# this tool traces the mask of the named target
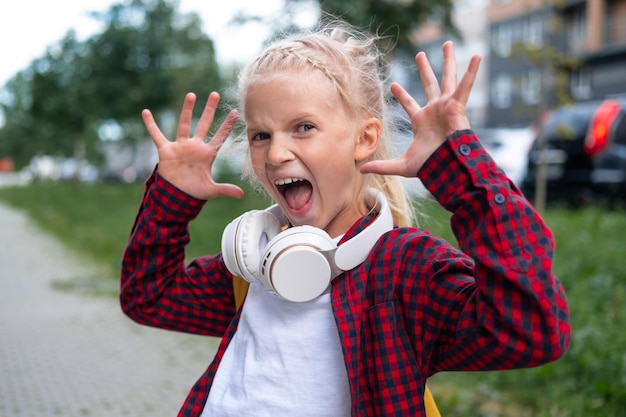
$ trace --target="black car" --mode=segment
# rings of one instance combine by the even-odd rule
[[[547,201],[565,201],[578,206],[594,201],[605,200],[612,204],[626,201],[626,100],[617,98],[599,101],[585,102],[559,108],[546,114],[542,119],[540,131],[533,143],[529,152],[526,174],[522,182],[522,190],[527,197],[533,200],[535,191],[537,166],[541,159],[545,164],[547,192]]]

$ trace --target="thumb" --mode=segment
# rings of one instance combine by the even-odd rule
[[[244,191],[239,187],[233,184],[225,183],[216,184],[219,195],[240,199],[244,197]]]
[[[376,160],[367,162],[362,165],[360,169],[360,173],[370,173],[382,175],[414,176],[414,174],[410,174],[407,169],[405,161],[401,158],[389,160]]]

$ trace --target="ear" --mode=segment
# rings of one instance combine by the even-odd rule
[[[354,157],[355,161],[361,161],[365,160],[371,156],[376,152],[382,133],[382,124],[379,119],[375,118],[364,119],[359,129],[356,144],[355,142]]]

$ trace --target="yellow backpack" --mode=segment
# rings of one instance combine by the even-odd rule
[[[233,286],[235,301],[237,308],[239,308],[243,302],[244,298],[248,291],[249,283],[242,278],[234,275],[233,280]],[[438,409],[431,392],[426,385],[424,394],[424,398],[426,413],[426,417],[441,417]]]

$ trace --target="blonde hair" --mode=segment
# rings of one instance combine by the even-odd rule
[[[383,55],[377,45],[379,37],[366,34],[341,21],[333,20],[322,23],[317,30],[289,36],[270,45],[239,74],[239,97],[240,109],[245,119],[245,97],[250,86],[257,81],[274,73],[286,70],[316,69],[322,72],[333,84],[350,116],[375,117],[383,124],[382,135],[378,148],[370,160],[387,159],[391,156],[391,136],[395,129],[386,110],[386,74]],[[413,223],[413,210],[400,176],[364,175],[364,185],[358,198],[364,202],[366,187],[373,187],[384,193],[390,205],[395,223],[399,226],[407,226]],[[253,181],[254,177],[249,167],[244,169],[244,176]]]

